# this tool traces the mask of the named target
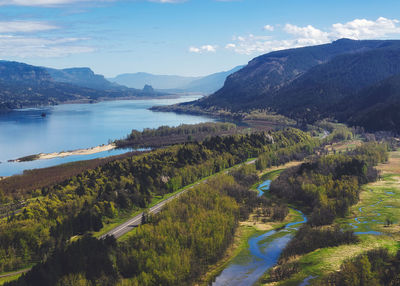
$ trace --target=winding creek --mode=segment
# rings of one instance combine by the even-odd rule
[[[272,230],[260,235],[258,234],[250,238],[248,242],[249,247],[238,254],[222,272],[216,277],[214,282],[210,285],[217,286],[227,285],[234,286],[245,286],[252,285],[270,268],[276,264],[282,251],[292,238],[294,233],[300,225],[306,222],[307,220],[304,214],[297,210],[302,216],[302,220],[300,221],[289,223],[285,227],[278,230]],[[258,186],[259,196],[269,189],[271,181],[267,180]]]
[[[243,286],[252,285],[258,281],[266,271],[276,264],[283,250],[293,237],[299,226],[308,220],[303,213],[297,210],[293,210],[301,214],[303,220],[290,223],[280,229],[268,231],[260,235],[259,233],[251,237],[248,241],[248,248],[241,251],[215,279],[210,285],[215,286]],[[360,216],[356,217],[353,222],[348,224],[355,230],[355,234],[360,235],[364,234],[379,235],[382,233],[369,229],[368,222],[377,222],[376,218],[380,217],[381,213],[373,210],[374,218],[365,216],[364,206],[358,208]],[[270,188],[271,180],[266,180],[257,187],[259,193],[258,196],[262,196]],[[314,276],[308,276],[300,285],[308,285],[309,281],[315,278]],[[382,199],[366,207],[374,207],[383,202]],[[385,192],[388,197],[393,196],[394,192]]]
[[[355,230],[359,229],[361,225],[371,223],[369,222],[374,222],[379,224],[383,224],[383,222],[378,222],[376,218],[381,217],[381,213],[380,213],[376,211],[372,211],[372,212],[375,216],[374,215],[375,218],[370,220],[370,218],[368,217],[363,216],[359,216],[354,219],[355,223],[349,223],[353,230]],[[382,233],[377,231],[371,230],[368,225],[365,231],[355,231],[354,233],[357,235],[367,234],[374,235],[381,235]],[[383,202],[383,199],[380,199],[380,200],[373,204],[372,204],[368,206],[372,208]],[[387,197],[391,198],[394,194],[394,192],[387,191],[389,192],[386,192]],[[366,213],[362,210],[366,207],[365,206],[363,207],[359,207],[358,211],[359,211],[360,214]],[[392,207],[390,206],[384,206],[387,207]]]

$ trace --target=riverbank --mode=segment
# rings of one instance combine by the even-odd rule
[[[303,218],[301,213],[292,209],[289,209],[289,213],[283,221],[275,221],[263,222],[257,214],[257,209],[255,209],[248,219],[240,222],[235,234],[234,239],[231,245],[227,250],[222,258],[218,262],[211,266],[209,268],[205,275],[198,281],[194,285],[207,286],[226,268],[233,262],[233,260],[250,247],[249,240],[253,237],[259,236],[274,230],[280,229],[286,225],[297,222],[302,220]],[[299,165],[302,162],[297,161],[291,162],[284,165],[271,167],[259,173],[261,180],[251,188],[256,191],[258,186],[265,180],[272,180],[276,178],[278,174],[287,168]]]
[[[25,156],[14,160],[10,160],[7,162],[23,162],[39,160],[51,159],[58,158],[62,158],[70,156],[83,155],[89,155],[98,153],[112,150],[116,148],[117,147],[116,145],[112,143],[113,144],[104,145],[83,149],[74,150],[70,151],[65,151],[50,153],[42,153],[33,155]]]
[[[279,229],[288,224],[294,222],[301,220],[301,215],[294,210],[290,209],[289,215],[281,222],[273,222],[263,223],[255,221],[256,213],[251,214],[248,220],[240,222],[235,235],[234,240],[230,247],[227,250],[222,258],[218,262],[211,266],[209,268],[206,274],[194,285],[203,286],[208,286],[212,280],[221,273],[241,252],[249,248],[249,239],[255,236],[260,235],[269,231]]]

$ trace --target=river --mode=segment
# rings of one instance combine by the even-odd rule
[[[280,254],[292,238],[299,225],[305,223],[307,220],[303,213],[297,210],[302,216],[302,220],[300,221],[289,223],[284,228],[277,230],[272,230],[262,234],[258,234],[250,238],[248,242],[249,247],[238,254],[230,263],[215,279],[215,281],[210,285],[217,286],[247,286],[252,285],[257,282],[264,273],[270,268],[277,264]],[[268,180],[259,185],[258,190],[260,195],[269,190],[270,182],[272,182]]]
[[[24,109],[0,114],[0,176],[8,176],[21,173],[28,169],[41,168],[79,160],[83,160],[121,154],[129,150],[113,150],[95,154],[74,156],[44,160],[40,160],[28,162],[8,162],[8,160],[15,159],[25,156],[42,153],[48,153],[88,148],[103,144],[107,144],[108,140],[120,139],[130,133],[132,129],[142,130],[146,128],[156,128],[162,125],[176,126],[183,123],[190,124],[213,121],[214,120],[206,117],[162,112],[155,112],[148,110],[149,107],[159,105],[168,105],[197,99],[201,96],[186,96],[181,98],[169,99],[132,100],[106,101],[94,104],[68,104],[49,107]],[[45,113],[45,117],[40,116]]]

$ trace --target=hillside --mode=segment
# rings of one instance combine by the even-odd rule
[[[197,103],[200,107],[208,107],[215,106],[223,108],[228,108],[235,111],[242,109],[244,103],[246,108],[252,108],[260,103],[260,100],[265,103],[275,94],[294,80],[307,72],[313,67],[327,62],[339,55],[347,53],[354,53],[376,49],[384,43],[383,41],[357,41],[342,39],[329,44],[272,52],[254,59],[244,68],[228,77],[223,87],[211,96]]]
[[[191,103],[187,103],[167,108],[168,111],[192,112],[201,113],[203,109],[207,112],[246,112],[256,109],[267,109],[297,120],[299,124],[306,124],[328,117],[337,119],[341,121],[362,126],[369,130],[386,130],[399,131],[396,124],[398,115],[395,111],[398,95],[400,91],[395,79],[390,77],[400,74],[400,41],[390,40],[377,40],[359,41],[344,39],[329,44],[274,52],[253,59],[247,66],[228,77],[223,88],[211,95]],[[384,102],[380,102],[382,93],[387,93],[386,89],[391,91],[381,99],[389,98]]]
[[[336,57],[327,63],[316,66],[284,88],[274,95],[272,101],[267,101],[261,100],[261,104],[268,104],[280,113],[299,119],[305,119],[309,121],[317,120],[321,117],[331,116],[340,117],[346,121],[347,117],[340,116],[344,107],[350,108],[349,112],[352,113],[356,111],[352,107],[360,101],[364,100],[359,92],[363,89],[367,88],[387,78],[400,73],[400,46],[395,46],[383,48],[355,54],[347,54]],[[349,100],[355,104],[348,106]],[[360,108],[357,112],[361,112]]]
[[[354,125],[364,126],[373,131],[384,130],[391,130],[400,133],[400,74],[392,77],[361,91],[355,96],[351,98],[347,101],[347,107],[345,115],[348,122]]]

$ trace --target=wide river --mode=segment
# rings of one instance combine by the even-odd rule
[[[176,126],[183,123],[190,124],[213,121],[211,118],[171,113],[155,112],[148,110],[149,107],[157,105],[166,105],[198,99],[200,96],[186,96],[181,98],[171,99],[133,100],[107,101],[93,104],[70,104],[39,108],[16,110],[11,112],[0,114],[0,176],[8,176],[22,173],[24,170],[52,166],[73,161],[90,159],[123,153],[128,150],[115,150],[94,154],[25,162],[7,162],[11,159],[16,159],[24,156],[42,153],[48,153],[88,148],[108,143],[108,141],[122,138],[135,129],[140,131],[146,128],[156,128],[162,125]],[[41,113],[46,113],[46,117],[42,117]]]

